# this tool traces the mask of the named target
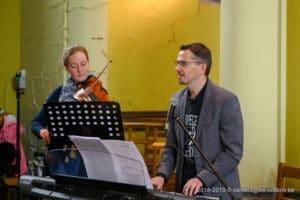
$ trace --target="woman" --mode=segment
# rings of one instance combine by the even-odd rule
[[[4,112],[4,110],[0,109],[0,164],[0,176],[4,175],[3,174],[3,173],[7,176],[13,176],[11,175],[18,176],[17,172],[16,159],[15,161],[16,155],[16,140],[17,136],[16,132],[17,128],[17,121],[14,115],[9,114]],[[21,141],[20,142],[20,175],[26,174],[27,170],[26,159]],[[24,134],[24,129],[21,123],[20,125],[20,134]]]
[[[64,52],[63,59],[63,63],[66,70],[70,76],[65,82],[64,85],[59,87],[54,90],[48,98],[46,102],[74,102],[78,100],[73,97],[78,88],[83,85],[88,81],[92,79],[96,79],[97,81],[97,87],[99,95],[98,101],[107,101],[109,100],[107,91],[103,88],[101,82],[95,78],[94,76],[90,74],[90,67],[88,53],[85,47],[79,45],[75,45],[67,48]],[[70,148],[70,146],[66,147],[59,147],[55,144],[51,143],[49,131],[46,127],[47,123],[45,114],[45,110],[42,108],[39,112],[34,118],[31,124],[31,130],[38,138],[43,140],[48,146],[48,150],[67,148]],[[73,160],[67,161],[72,163]],[[73,156],[69,157],[72,158]],[[76,163],[76,157],[75,161]]]

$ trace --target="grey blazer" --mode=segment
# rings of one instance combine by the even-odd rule
[[[197,132],[196,141],[204,152],[209,160],[228,186],[230,190],[234,191],[236,196],[240,198],[239,187],[240,189],[240,181],[237,167],[242,157],[243,151],[243,121],[238,98],[231,92],[214,84],[212,81],[208,80],[197,128]],[[164,174],[168,181],[176,167],[176,192],[183,192],[179,189],[186,183],[182,183],[183,156],[184,146],[184,132],[177,121],[172,118],[169,123],[166,139],[166,143],[158,169],[157,173]],[[203,195],[218,197],[222,199],[232,199],[217,177],[212,171],[199,152],[195,149],[195,158],[197,175],[202,181],[204,185],[202,189]],[[184,121],[184,110],[188,93],[188,89],[184,88],[173,95],[172,99],[177,99],[178,103],[175,109],[174,114]]]

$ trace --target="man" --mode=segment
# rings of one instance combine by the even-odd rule
[[[176,191],[191,196],[198,194],[226,199],[232,199],[232,196],[239,198],[240,193],[228,193],[238,191],[240,186],[239,176],[237,167],[242,157],[243,149],[243,121],[238,98],[231,92],[214,84],[208,77],[211,66],[211,52],[204,44],[198,43],[189,44],[181,46],[176,63],[176,70],[180,84],[186,85],[187,87],[175,93],[171,99],[173,106],[176,104],[174,111],[169,110],[168,126],[166,142],[160,163],[157,172],[157,176],[151,179],[152,183],[157,189],[161,189],[168,180],[176,167]],[[193,140],[198,144],[212,165],[213,170],[205,160],[203,156],[195,147]],[[188,131],[187,135],[179,122],[183,122]],[[213,172],[215,169],[218,175]]]

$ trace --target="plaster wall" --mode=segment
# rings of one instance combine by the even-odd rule
[[[241,178],[242,187],[271,187],[275,186],[277,177],[277,168],[280,155],[280,144],[279,139],[281,132],[281,111],[280,109],[282,97],[281,84],[280,78],[281,64],[281,6],[279,1],[269,0],[259,1],[261,0],[244,1],[229,0],[221,2],[221,58],[220,79],[222,85],[234,91],[239,96],[244,119],[244,155],[239,167]]]
[[[2,0],[0,8],[0,23],[1,27],[0,40],[1,45],[0,52],[0,61],[1,59],[0,68],[0,108],[4,109],[8,112],[16,114],[17,110],[16,92],[13,84],[15,77],[16,72],[20,70],[20,39],[21,35],[20,18],[20,10],[21,4],[19,0]]]
[[[300,109],[300,96],[299,92],[300,90],[299,77],[300,73],[299,58],[299,47],[300,43],[299,39],[300,31],[300,25],[299,21],[300,13],[300,1],[294,0],[287,0],[287,74],[286,91],[287,95],[286,100],[286,154],[286,163],[293,165],[300,166],[300,154],[299,150],[300,134],[300,121],[299,117]],[[300,181],[291,179],[286,183],[290,187],[295,187],[300,191]]]
[[[108,73],[108,84],[110,91],[111,98],[120,102],[122,110],[167,110],[169,105],[169,101],[172,94],[183,86],[178,83],[174,62],[177,58],[179,47],[183,44],[194,42],[202,42],[208,46],[212,51],[213,63],[210,78],[218,84],[219,78],[219,27],[220,23],[219,6],[203,4],[196,0],[187,1],[177,0],[144,1],[136,0],[110,0],[108,4],[108,54],[110,58],[114,60],[111,68]]]
[[[106,50],[106,1],[96,0],[88,0],[84,1],[74,0],[54,0],[48,1],[32,0],[22,1],[21,12],[21,28],[22,32],[21,41],[21,60],[22,66],[26,66],[27,84],[26,90],[21,102],[23,106],[21,112],[22,116],[21,119],[27,131],[24,138],[25,148],[29,156],[32,156],[32,151],[41,150],[44,146],[43,142],[39,140],[31,133],[30,124],[33,118],[44,104],[47,98],[54,89],[62,84],[66,78],[66,73],[62,61],[63,50],[68,46],[75,44],[80,44],[86,47],[89,52],[92,72],[98,72],[106,62],[105,54]],[[106,86],[106,73],[102,78]]]

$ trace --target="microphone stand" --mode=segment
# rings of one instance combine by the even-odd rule
[[[189,133],[189,132],[180,118],[181,117],[177,117],[174,113],[174,118],[176,122],[178,122],[180,126],[181,126],[184,131],[184,132],[189,138],[195,146],[198,151],[207,163],[211,169],[220,181],[223,186],[224,186],[226,190],[230,195],[233,200],[237,200],[238,198],[235,197],[235,196],[229,188],[228,186],[223,179],[218,173],[214,167],[209,160],[204,152],[198,144],[192,137]]]
[[[16,151],[17,153],[16,158],[16,162],[17,174],[18,180],[19,182],[20,174],[20,158],[21,160],[20,151],[20,95],[24,93],[22,89],[21,87],[20,89],[20,77],[21,75],[19,71],[16,75],[16,91],[17,109],[17,116],[16,137],[17,135],[16,142]],[[18,200],[20,199],[20,190],[18,186],[17,188],[17,192]]]

